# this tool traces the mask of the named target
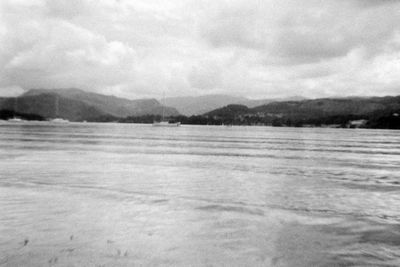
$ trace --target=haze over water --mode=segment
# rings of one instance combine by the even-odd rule
[[[272,266],[400,266],[400,131],[304,128],[185,126],[174,128],[160,128],[149,125],[121,124],[99,124],[1,123],[0,129],[0,266]]]

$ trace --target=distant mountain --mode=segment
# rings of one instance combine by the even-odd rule
[[[395,109],[400,108],[400,96],[396,97],[382,97],[360,98],[349,98],[329,99],[331,98],[309,100],[273,102],[263,105],[247,109],[240,105],[230,105],[205,113],[205,115],[212,115],[223,116],[230,112],[238,113],[261,114],[266,114],[284,116],[300,116],[304,118],[324,116],[328,116],[349,114],[358,115],[367,114],[378,110]]]
[[[98,109],[105,113],[118,117],[135,116],[147,115],[148,114],[158,115],[162,113],[162,105],[155,99],[146,99],[130,100],[113,96],[104,95],[96,93],[88,92],[78,89],[72,88],[70,89],[57,89],[53,90],[45,89],[33,89],[25,93],[24,96],[44,94],[50,93],[59,95],[66,98],[80,101]],[[179,113],[173,108],[165,107],[164,110],[166,116],[178,115]]]
[[[383,97],[361,98],[345,98],[333,99],[329,98],[309,100],[297,101],[274,102],[269,104],[256,107],[251,110],[253,113],[274,114],[278,114],[288,116],[300,116],[304,118],[325,116],[344,115],[348,114],[359,115],[368,114],[377,110],[396,109],[400,107],[400,96],[398,97]]]
[[[291,96],[293,97],[281,98],[262,99],[248,99],[247,101],[241,102],[239,103],[245,105],[250,108],[267,104],[274,102],[294,101],[299,101],[306,100],[306,98],[299,96]]]
[[[249,100],[243,97],[238,97],[226,95],[205,95],[201,96],[194,97],[190,96],[186,97],[182,97],[166,98],[164,104],[167,106],[173,107],[177,109],[179,113],[187,116],[194,115],[199,115],[218,108],[225,106],[229,104],[238,104]]]
[[[0,110],[15,110],[21,113],[34,114],[49,118],[61,117],[72,121],[93,120],[98,120],[98,118],[121,118],[129,116],[156,115],[162,114],[163,107],[156,99],[149,99],[131,100],[88,92],[78,89],[33,89],[16,98],[4,98],[0,99]],[[175,116],[180,114],[173,108],[165,107],[164,110],[166,116]]]
[[[31,95],[23,95],[19,97],[3,99],[0,103],[0,110],[12,110],[18,113],[33,114],[41,116],[45,118],[50,118],[61,117],[73,121],[89,120],[90,119],[106,115],[106,113],[96,108],[77,100],[67,98],[51,93],[45,93],[47,94]],[[57,111],[57,101],[58,103],[58,113]]]
[[[214,110],[205,114],[204,115],[212,117],[215,116],[226,118],[232,118],[232,119],[239,115],[248,113],[250,110],[247,106],[238,104],[230,104],[230,105]]]
[[[274,102],[252,108],[248,108],[242,105],[229,105],[204,114],[203,116],[209,119],[208,123],[212,124],[221,122],[235,124],[250,124],[300,126],[305,124],[316,125],[330,124],[345,125],[354,120],[365,120],[365,127],[378,128],[400,128],[399,120],[400,108],[400,96],[379,97],[359,98],[355,97],[349,98],[332,98],[297,101]]]
[[[244,105],[251,108],[257,106],[265,104],[276,101],[301,100],[305,98],[295,96],[295,97],[275,99],[259,99],[255,100],[242,97],[233,96],[227,95],[203,95],[205,96],[190,97],[192,96],[184,97],[165,98],[165,105],[176,108],[180,113],[187,116],[204,114],[215,109],[223,107],[232,104],[239,104]]]

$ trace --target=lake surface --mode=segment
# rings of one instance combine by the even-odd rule
[[[188,126],[165,128],[133,124],[92,124],[8,123],[3,121],[0,125],[0,266],[400,266],[400,131],[304,128]]]

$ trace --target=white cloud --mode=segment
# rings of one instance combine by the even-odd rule
[[[329,0],[325,1],[265,0],[173,0],[169,1],[155,0],[1,0],[0,8],[0,95],[15,94],[16,89],[74,87],[132,98],[145,97],[159,97],[164,90],[169,95],[192,95],[208,93],[224,93],[254,97],[275,97],[298,95],[313,97],[335,95],[369,95],[400,94],[400,29],[399,2],[392,0]]]

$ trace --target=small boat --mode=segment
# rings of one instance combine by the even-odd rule
[[[173,122],[165,121],[162,121],[158,122],[153,122],[153,126],[160,127],[176,127],[180,126],[181,123],[179,122]]]
[[[19,118],[15,117],[14,117],[10,119],[8,119],[8,122],[23,122],[23,120]]]
[[[57,95],[55,99],[55,118],[50,120],[50,122],[57,123],[69,123],[69,120],[61,118],[59,118],[59,96]]]
[[[160,120],[159,122],[155,121],[153,122],[153,126],[160,127],[178,127],[182,124],[179,122],[171,122],[167,120],[165,120],[165,94],[163,94],[162,112],[161,122]]]
[[[16,112],[17,114],[18,104],[18,97],[15,97],[14,100],[14,106],[13,111],[14,115],[13,118],[8,119],[8,122],[23,122],[24,120],[15,116]]]
[[[59,123],[69,123],[69,120],[64,119],[60,118],[55,118],[51,120],[50,121],[50,122]]]

